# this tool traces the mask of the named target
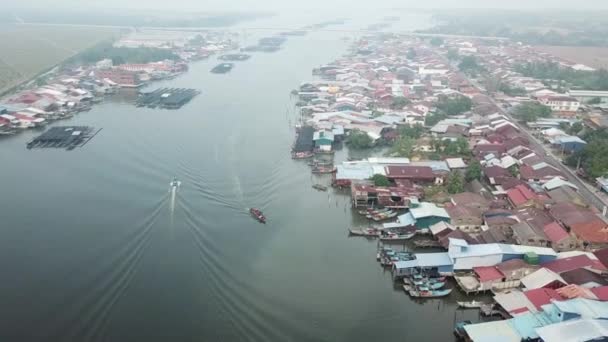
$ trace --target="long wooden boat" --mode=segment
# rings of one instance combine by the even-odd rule
[[[317,166],[312,169],[312,173],[319,174],[327,174],[336,172],[337,169],[334,167],[329,167]]]
[[[307,159],[312,157],[315,155],[311,152],[293,152],[292,155],[292,159]]]
[[[358,236],[371,237],[376,238],[380,236],[380,231],[374,228],[368,228],[364,229],[349,229],[349,234],[354,236]]]
[[[392,234],[384,235],[380,237],[380,240],[385,242],[398,241],[405,241],[410,239],[414,237],[416,234],[414,231],[413,233],[397,234]]]
[[[448,296],[452,291],[452,289],[436,290],[424,289],[420,289],[416,290],[410,290],[409,292],[410,296],[420,298],[435,298]]]
[[[368,215],[368,217],[377,222],[393,218],[397,216],[399,214],[396,212],[389,212],[385,213],[377,215]]]
[[[321,184],[313,184],[312,187],[313,188],[320,191],[327,191],[328,187]]]
[[[472,300],[474,301],[463,302],[465,301],[457,301],[458,306],[462,308],[472,309],[475,308],[480,308],[486,303],[478,301]]]
[[[369,208],[365,210],[360,210],[357,212],[361,215],[368,215],[372,216],[373,215],[377,215],[385,213],[390,211],[391,210],[387,208],[377,209],[373,209]]]

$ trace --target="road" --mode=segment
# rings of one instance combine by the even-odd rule
[[[510,119],[529,140],[531,149],[544,158],[547,163],[559,169],[568,179],[572,183],[577,186],[580,194],[584,197],[586,201],[594,206],[601,212],[604,210],[604,207],[608,206],[608,201],[596,193],[596,189],[583,180],[571,169],[563,164],[560,158],[556,156],[550,148],[537,139],[534,135],[529,132],[525,126],[521,124],[506,111],[498,104],[492,96],[487,96],[498,109],[499,109],[500,113]],[[483,88],[474,80],[467,78],[477,89],[482,90]]]

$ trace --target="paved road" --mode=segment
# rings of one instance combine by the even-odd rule
[[[547,163],[556,167],[567,177],[569,181],[577,186],[580,194],[601,212],[608,203],[602,196],[597,194],[595,189],[590,185],[579,177],[575,172],[561,162],[560,158],[554,155],[552,150],[541,142],[521,124],[506,111],[490,96],[488,96],[501,113],[507,117],[518,126],[520,130],[529,140],[531,145],[530,146],[536,153],[544,158]],[[470,82],[480,88],[474,81],[470,80]]]

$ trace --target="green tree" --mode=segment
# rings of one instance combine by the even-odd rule
[[[390,185],[390,181],[389,180],[386,176],[379,174],[374,174],[372,178],[371,179],[374,183],[375,186],[383,187],[387,187]]]
[[[359,130],[352,130],[347,138],[347,144],[351,147],[355,149],[364,149],[369,148],[373,146],[373,142],[367,133],[363,132]]]
[[[538,120],[538,118],[550,117],[552,113],[551,109],[544,105],[537,102],[527,102],[519,105],[514,109],[514,115],[520,120],[526,122],[532,122]]]
[[[585,172],[589,176],[593,178],[600,177],[608,175],[608,131],[605,127],[594,131],[590,131],[583,135],[582,139],[586,141],[587,143],[582,151],[570,155],[566,160],[566,164],[576,168],[580,162],[580,166]]]
[[[602,101],[603,100],[599,97],[595,97],[586,102],[589,104],[600,104]]]
[[[468,74],[475,74],[480,71],[482,70],[482,68],[477,62],[476,58],[473,56],[464,56],[461,60],[458,66],[459,69],[464,72]]]
[[[459,153],[459,149],[457,143],[452,141],[448,139],[447,139],[443,141],[443,153],[449,156],[457,156]]]
[[[474,180],[479,180],[481,179],[482,171],[481,165],[479,161],[475,159],[474,160],[470,162],[466,170],[465,178],[467,182],[470,182]]]
[[[518,177],[520,173],[519,170],[519,166],[516,164],[513,165],[508,168],[509,173],[512,175],[512,176],[517,178]]]
[[[458,149],[458,153],[461,155],[465,155],[470,154],[470,150],[469,143],[466,139],[462,137],[458,137],[455,143]]]
[[[571,135],[577,135],[582,131],[584,127],[582,123],[580,122],[575,122],[567,129],[567,133]]]
[[[442,38],[438,37],[434,37],[430,39],[430,44],[437,47],[443,45],[444,41]]]
[[[396,141],[389,152],[389,155],[397,157],[410,157],[413,151],[415,144],[415,140],[411,138],[406,136],[402,136]]]
[[[411,125],[407,124],[399,127],[399,135],[409,137],[415,139],[419,139],[424,131],[424,127],[423,126],[419,124],[415,124]]]
[[[406,98],[402,96],[399,96],[394,98],[390,106],[392,110],[393,109],[402,109],[406,106],[412,102]]]
[[[452,61],[458,60],[459,58],[458,50],[454,49],[449,49],[447,53],[447,58]]]
[[[453,194],[460,193],[464,192],[464,183],[462,175],[458,172],[456,171],[452,171],[449,175],[447,181],[447,189],[448,193]]]
[[[415,59],[417,57],[417,53],[416,53],[415,49],[411,48],[409,48],[407,52],[406,57],[411,60]]]
[[[437,109],[441,111],[450,116],[453,115],[458,115],[471,110],[473,104],[471,99],[465,96],[460,95],[453,98],[447,98],[445,97],[438,101],[437,105]]]
[[[437,112],[435,113],[428,113],[425,118],[425,126],[430,127],[434,126],[435,125],[440,121],[448,117],[447,116],[444,112]]]

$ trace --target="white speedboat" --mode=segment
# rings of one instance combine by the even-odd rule
[[[181,186],[181,182],[176,179],[178,178],[174,177],[172,181],[171,180],[170,185],[171,189],[176,189],[180,187]]]

